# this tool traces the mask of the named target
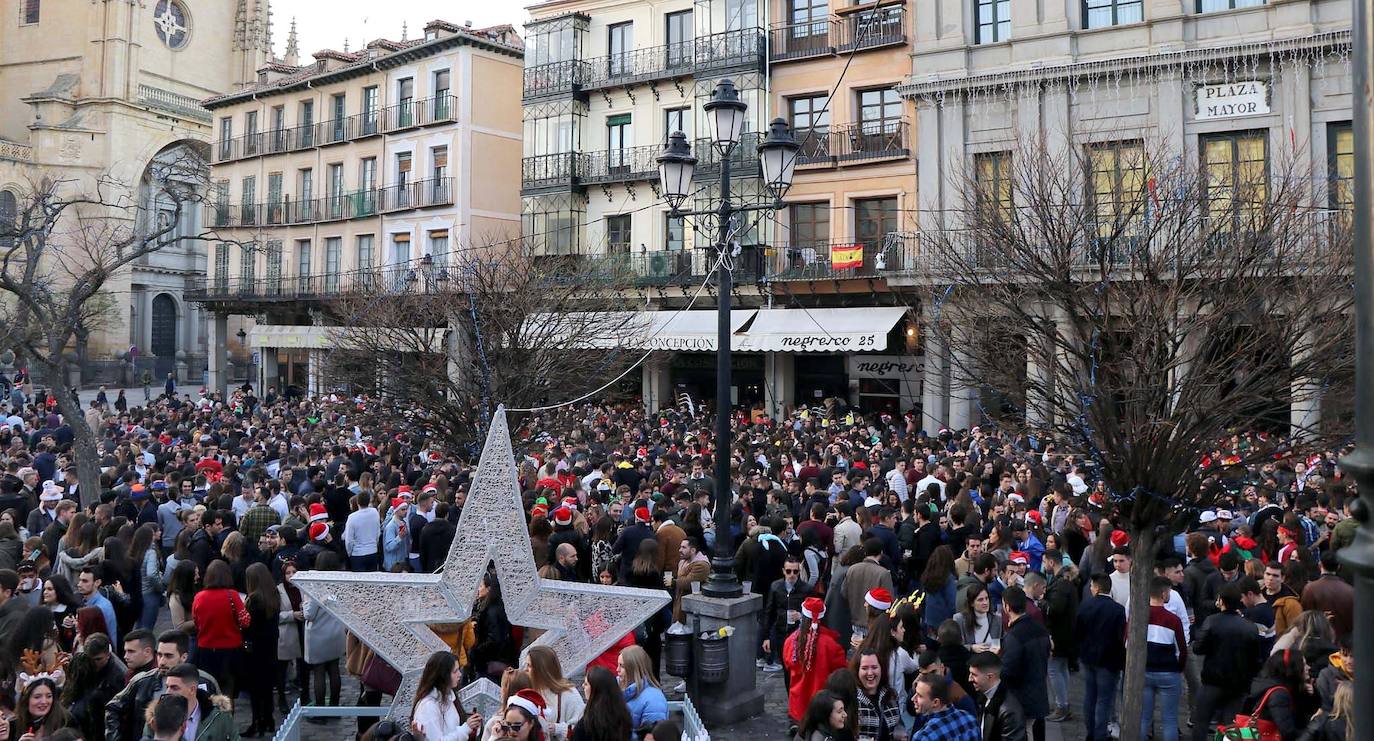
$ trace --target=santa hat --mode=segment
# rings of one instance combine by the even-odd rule
[[[309,508],[309,522],[314,523],[326,521],[329,517],[325,506],[321,503],[312,503]]]
[[[531,511],[531,517],[546,517],[548,513],[548,509],[546,505],[542,504],[535,504]]]
[[[402,498],[398,497],[391,500],[391,507],[393,510],[408,506],[409,502]]]
[[[530,713],[534,718],[542,720],[545,716],[546,702],[539,693],[531,689],[523,689],[508,698],[507,707],[515,706],[523,709]]]
[[[576,496],[567,496],[562,499],[562,505],[570,510],[575,511],[578,509],[579,502]]]
[[[413,497],[412,488],[408,485],[402,485],[397,488],[397,496],[407,499],[412,499]]]
[[[802,616],[814,621],[816,621],[824,617],[825,613],[825,608],[824,601],[818,597],[810,597],[803,601],[801,609]]]
[[[1011,563],[1028,566],[1030,561],[1029,554],[1022,551],[1014,551],[1009,554],[1008,561]]]
[[[646,507],[636,507],[634,511],[634,516],[637,522],[648,523],[651,518],[650,510]]]
[[[879,611],[886,611],[891,607],[893,600],[891,593],[887,590],[880,587],[868,591],[865,596],[865,603]]]
[[[1025,516],[1025,521],[1040,525],[1042,522],[1042,514],[1037,510],[1028,510]]]
[[[1129,536],[1125,531],[1119,530],[1114,530],[1110,536],[1110,544],[1115,548],[1119,548],[1128,546],[1130,542]]]
[[[436,484],[430,483],[423,487],[422,492],[426,494],[435,493],[437,494],[438,488]]]
[[[552,514],[554,523],[558,525],[571,525],[573,518],[572,511],[565,506],[560,506],[554,510]]]
[[[326,524],[322,522],[313,522],[309,528],[309,535],[312,540],[320,541],[324,540],[328,532],[328,528]]]

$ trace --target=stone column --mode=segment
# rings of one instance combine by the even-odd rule
[[[931,434],[947,424],[948,400],[945,389],[949,383],[947,360],[943,344],[928,326],[922,333],[925,351],[921,427]]]
[[[1290,435],[1295,438],[1310,439],[1319,434],[1321,418],[1321,387],[1317,379],[1307,378],[1295,378],[1290,387]],[[1306,364],[1310,350],[1308,339],[1305,335],[1302,344],[1294,350],[1298,361]]]
[[[746,592],[742,597],[722,599],[689,594],[681,598],[687,624],[698,637],[703,631],[714,631],[727,625],[733,627],[734,633],[729,638],[729,671],[725,680],[720,682],[699,682],[694,671],[688,682],[689,694],[703,721],[708,725],[730,724],[763,713],[764,693],[758,686],[755,660],[759,643],[759,614],[763,608],[763,596]]]
[[[1054,369],[1045,350],[1036,343],[1033,332],[1027,348],[1027,384],[1025,398],[1025,416],[1027,425],[1033,428],[1042,429],[1052,424],[1054,420],[1051,402],[1054,391]]]
[[[676,405],[671,382],[671,363],[672,353],[655,353],[641,366],[641,390],[642,400],[646,413],[652,415],[667,407]]]
[[[949,410],[949,427],[954,430],[967,429],[971,427],[975,418],[975,403],[978,390],[969,384],[969,377],[972,372],[972,361],[967,351],[961,347],[951,347],[951,356]]]
[[[268,387],[275,384],[279,371],[277,357],[275,348],[260,348],[252,347],[250,342],[250,352],[255,351],[260,352],[261,362],[259,366],[259,374],[257,394],[259,398],[263,398],[267,392]]]
[[[775,419],[781,419],[786,413],[787,409],[795,405],[795,356],[789,353],[777,352],[766,352],[765,357],[765,383],[766,409],[769,416]]]
[[[207,360],[207,393],[224,393],[227,389],[227,344],[229,339],[228,334],[228,314],[216,313],[211,316],[207,326],[208,355]]]

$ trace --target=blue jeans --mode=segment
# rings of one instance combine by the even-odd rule
[[[359,556],[349,556],[350,570],[356,572],[373,572],[377,571],[380,560],[378,553]]]
[[[1069,709],[1069,692],[1068,688],[1069,676],[1068,659],[1063,657],[1051,657],[1048,666],[1051,695],[1055,709]]]
[[[1116,696],[1116,690],[1121,672],[1082,663],[1080,672],[1084,682],[1084,707],[1083,714],[1088,741],[1102,741],[1109,738],[1108,725],[1112,717]]]
[[[144,592],[141,596],[142,602],[141,615],[136,627],[151,630],[155,627],[162,603],[161,594]]]
[[[1154,707],[1157,697],[1160,703],[1162,735],[1154,738],[1164,741],[1179,741],[1178,719],[1179,705],[1183,682],[1181,672],[1146,672],[1142,709],[1140,738],[1147,738],[1152,724]]]

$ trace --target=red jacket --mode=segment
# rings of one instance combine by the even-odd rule
[[[633,631],[624,636],[609,648],[588,664],[588,668],[595,666],[600,666],[609,670],[614,674],[617,669],[619,655],[622,650],[630,646],[636,645]]]
[[[242,632],[240,628],[240,616],[246,624],[248,614],[237,592],[231,589],[211,589],[201,591],[195,596],[192,606],[192,618],[197,630],[196,637],[198,647],[209,649],[237,649],[242,647]]]
[[[800,629],[796,630],[786,639],[782,651],[783,662],[788,671],[789,683],[788,693],[789,717],[794,721],[802,720],[810,700],[825,687],[830,674],[835,670],[846,666],[845,654],[838,642],[838,633],[822,625],[817,633],[812,664],[808,669],[802,666],[805,657],[794,657]]]

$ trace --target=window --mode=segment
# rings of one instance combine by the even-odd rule
[[[342,217],[344,183],[343,166],[340,162],[328,165],[328,216],[333,219]]]
[[[685,217],[680,216],[676,217],[665,215],[665,236],[664,241],[666,249],[672,251],[681,251],[685,249]]]
[[[244,155],[252,155],[257,153],[259,148],[258,135],[258,113],[255,111],[248,111],[245,116],[245,132]]]
[[[216,287],[222,289],[227,287],[229,279],[230,261],[230,245],[224,243],[216,244],[215,253],[215,266],[214,279]]]
[[[311,263],[311,241],[307,239],[305,240],[297,240],[296,249],[296,268],[300,290],[304,291],[309,289],[310,285]]]
[[[802,146],[799,156],[803,161],[812,158],[825,158],[829,156],[829,110],[824,107],[826,98],[825,94],[787,99],[790,121],[794,137]]]
[[[305,168],[298,171],[298,205],[300,212],[298,219],[303,220],[311,220],[313,216],[313,169]]]
[[[434,91],[434,108],[433,119],[437,121],[448,119],[451,115],[450,90],[450,71],[446,69],[435,72],[433,85]]]
[[[975,173],[977,192],[977,201],[976,208],[979,219],[996,219],[1004,221],[1011,221],[1013,204],[1011,179],[1012,155],[1008,152],[978,154],[975,158]]]
[[[447,230],[437,230],[429,233],[430,249],[433,277],[445,276],[449,260],[449,234]]]
[[[608,252],[612,254],[628,254],[630,249],[632,218],[631,214],[624,214],[605,217],[606,232],[608,245]]]
[[[376,211],[375,195],[377,171],[377,162],[375,157],[361,159],[360,165],[359,190],[355,197],[354,209],[352,215],[356,217],[372,215]]]
[[[410,260],[410,237],[409,233],[398,233],[392,235],[392,249],[390,259],[390,264],[394,266],[405,266]]]
[[[267,289],[271,295],[280,294],[282,287],[282,261],[283,243],[279,240],[267,242],[266,259],[266,271]]]
[[[363,89],[362,112],[362,135],[370,135],[379,132],[378,109],[378,86],[370,86]]]
[[[830,208],[828,203],[801,203],[789,205],[788,210],[789,227],[788,232],[788,244],[794,247],[810,247],[820,243],[828,242],[830,238]]]
[[[285,106],[275,106],[271,112],[271,137],[269,145],[269,151],[274,152],[282,152],[286,150],[285,115]]]
[[[673,108],[665,110],[664,121],[664,135],[663,140],[665,144],[673,132],[681,131],[686,135],[688,143],[692,141],[690,126],[690,108]]]
[[[300,103],[300,110],[298,126],[300,133],[299,143],[301,147],[309,147],[314,145],[314,100],[305,100]]]
[[[790,0],[787,4],[787,16],[786,51],[801,51],[826,47],[829,42],[829,0]]]
[[[414,95],[414,78],[403,78],[398,83],[397,127],[407,127],[413,125],[414,121],[413,101]]]
[[[1084,0],[1084,27],[1089,29],[1106,27],[1139,22],[1143,20],[1143,0]]]
[[[338,290],[341,267],[341,260],[342,238],[338,237],[330,237],[325,239],[325,287],[327,291],[334,292]]]
[[[252,225],[256,223],[255,201],[256,199],[256,176],[246,176],[242,179],[241,186],[241,199],[242,221],[242,225]]]
[[[1329,124],[1328,135],[1329,158],[1328,167],[1330,207],[1348,213],[1353,210],[1354,202],[1353,180],[1354,176],[1354,162],[1353,129],[1349,122]],[[0,216],[1,224],[4,216]]]
[[[230,180],[218,180],[215,184],[215,226],[228,226],[230,222]]]
[[[329,127],[329,142],[341,142],[345,137],[346,99],[345,94],[336,94],[332,96],[332,120]]]
[[[900,123],[902,116],[902,101],[895,88],[889,87],[880,89],[860,91],[859,96],[860,122],[865,133],[894,130]]]
[[[18,208],[17,198],[13,192],[6,190],[0,190],[0,245],[7,246],[13,244],[17,238]]]
[[[758,13],[757,0],[726,0],[725,8],[726,18],[725,31],[739,31],[758,27]]]
[[[898,221],[897,198],[893,196],[855,200],[855,229],[856,241],[872,248],[881,248],[887,234],[897,231]]]
[[[190,31],[190,19],[185,7],[176,0],[159,0],[153,12],[153,19],[155,31],[160,40],[170,49],[177,50],[184,48],[188,40]]]
[[[220,121],[219,152],[219,160],[225,160],[230,159],[233,155],[232,141],[233,137],[233,121],[232,117],[222,117]]]
[[[1203,13],[1242,8],[1263,6],[1266,0],[1198,0],[1198,12]]]
[[[282,224],[282,205],[283,201],[282,188],[283,174],[278,172],[268,174],[268,183],[267,224]]]
[[[444,203],[450,200],[450,184],[447,173],[448,146],[439,146],[431,149],[432,172],[431,177],[431,193],[434,197],[434,203]]]
[[[249,290],[254,286],[255,280],[255,259],[256,245],[250,242],[242,245],[240,249],[240,285],[243,290]]]
[[[1267,194],[1267,136],[1264,130],[1203,136],[1201,145],[1209,219],[1218,222],[1211,229],[1214,234],[1248,229],[1261,221]]]
[[[684,10],[679,12],[669,13],[665,16],[665,38],[667,46],[666,57],[667,66],[671,68],[690,64],[693,60],[694,55],[692,22],[693,14],[692,10]]]
[[[626,150],[632,146],[631,123],[631,114],[619,114],[607,118],[607,154],[608,164],[612,172],[628,166]]]
[[[409,187],[413,162],[413,155],[409,151],[396,154],[396,171],[397,171],[395,188],[396,206],[401,207],[409,205],[410,197]]]
[[[40,0],[22,0],[22,6],[21,25],[31,25],[40,23],[40,16],[41,4]]]
[[[1087,151],[1090,170],[1092,204],[1097,238],[1115,241],[1121,237],[1132,238],[1139,235],[1139,225],[1146,213],[1149,203],[1146,192],[1146,180],[1143,147],[1137,140],[1093,145]]]
[[[975,0],[976,26],[976,43],[983,44],[1010,40],[1011,30],[1011,0]]]
[[[374,235],[361,235],[357,237],[356,245],[357,259],[357,268],[360,270],[366,270],[371,269],[374,265]]]
[[[633,69],[630,53],[633,49],[633,22],[624,22],[608,26],[608,74],[614,76],[629,74]]]

